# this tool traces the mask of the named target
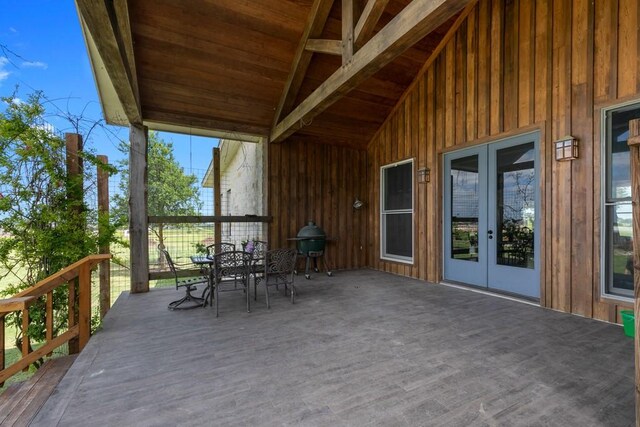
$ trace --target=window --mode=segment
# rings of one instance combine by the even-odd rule
[[[413,263],[413,160],[409,160],[381,167],[381,258],[401,262]]]
[[[603,243],[603,289],[605,294],[622,297],[633,297],[633,250],[630,157],[629,148],[627,144],[629,133],[629,121],[640,117],[640,102],[635,104],[620,106],[603,111],[603,158],[606,162],[603,171],[603,223],[602,227]]]

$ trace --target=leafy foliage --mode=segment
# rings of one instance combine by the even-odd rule
[[[149,132],[148,144],[148,215],[162,216],[196,215],[202,205],[199,196],[197,176],[186,174],[174,157],[172,144],[164,141],[154,132]],[[120,218],[126,219],[128,215],[128,203],[125,196],[128,190],[129,176],[128,160],[124,160],[119,164],[122,178],[120,184],[121,195],[114,196],[114,205],[111,211]],[[158,235],[160,245],[164,244],[163,230],[165,224],[150,224],[151,229]],[[128,152],[129,147],[123,143],[120,148],[122,152]]]
[[[84,202],[83,176],[68,178],[66,170],[66,142],[53,132],[52,128],[43,119],[42,93],[35,93],[25,102],[17,102],[13,97],[1,99],[7,107],[0,114],[0,271],[2,278],[9,278],[11,283],[0,296],[12,296],[85,256],[97,251],[99,240],[97,229],[98,215],[87,208]],[[45,340],[45,317],[44,302],[42,298],[30,308],[30,322],[29,337],[35,341]],[[67,325],[67,287],[59,287],[54,293],[54,334]],[[7,317],[8,324],[13,324],[20,332],[21,316],[16,313]],[[113,241],[116,225],[105,225],[107,233],[99,238]],[[87,155],[83,158],[85,170],[92,164],[99,165],[94,156]],[[18,333],[17,340],[19,345],[22,337]]]

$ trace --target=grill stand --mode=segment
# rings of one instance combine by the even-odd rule
[[[323,262],[326,272],[327,276],[332,276],[332,273],[327,263],[326,259],[324,255],[324,250],[320,251],[307,251],[307,253],[298,252],[298,256],[306,258],[305,265],[305,278],[310,279],[311,277],[310,272],[311,260],[313,260],[313,267],[315,272],[319,272],[318,265],[318,258],[322,258]],[[297,274],[297,271],[294,272]]]

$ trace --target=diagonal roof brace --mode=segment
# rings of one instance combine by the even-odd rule
[[[358,51],[353,55],[352,60],[344,65],[333,74],[272,129],[270,136],[270,142],[281,142],[301,128],[303,124],[307,123],[331,105],[399,56],[406,50],[453,16],[462,10],[469,0],[413,0],[379,32],[374,36]]]

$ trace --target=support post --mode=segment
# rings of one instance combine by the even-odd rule
[[[65,133],[66,151],[67,183],[67,196],[70,202],[70,210],[69,214],[74,216],[78,221],[78,227],[86,227],[82,216],[84,205],[82,170],[83,166],[82,159],[79,154],[83,148],[82,136],[78,134]],[[76,302],[77,280],[74,279],[69,282],[69,328],[75,325],[77,313],[76,308]],[[79,352],[78,339],[73,339],[68,342],[69,354],[74,354]],[[54,273],[52,271],[46,271],[47,275]]]
[[[147,195],[147,169],[148,147],[148,129],[142,125],[131,124],[130,128],[129,191],[129,227],[131,268],[130,273],[131,282],[130,287],[131,293],[149,292],[149,261]]]
[[[98,215],[99,219],[98,227],[98,231],[101,243],[99,250],[99,254],[110,254],[110,246],[108,242],[104,237],[109,223],[109,188],[108,184],[109,174],[105,168],[98,165],[97,170]],[[100,319],[103,320],[110,307],[110,259],[100,262],[99,273],[99,278],[100,294],[99,298],[100,304]],[[97,158],[101,165],[108,165],[108,157],[100,154]]]
[[[28,357],[29,352],[30,342],[30,338],[28,333],[29,321],[30,323],[29,314],[29,310],[26,305],[23,311],[22,309],[22,358]],[[23,372],[28,372],[29,366],[26,366],[23,370]]]
[[[635,391],[636,413],[636,426],[640,427],[640,317],[640,204],[640,119],[636,119],[629,122],[629,133],[628,144],[630,149],[632,190],[633,241],[633,267],[634,289],[634,305],[635,327],[636,332],[635,337]]]
[[[220,176],[221,172],[220,165],[220,150],[217,146],[213,150],[213,162],[214,184],[214,216],[222,216],[221,203],[221,181]],[[221,243],[222,231],[222,227],[220,222],[216,222],[214,226],[214,240],[216,244]]]

